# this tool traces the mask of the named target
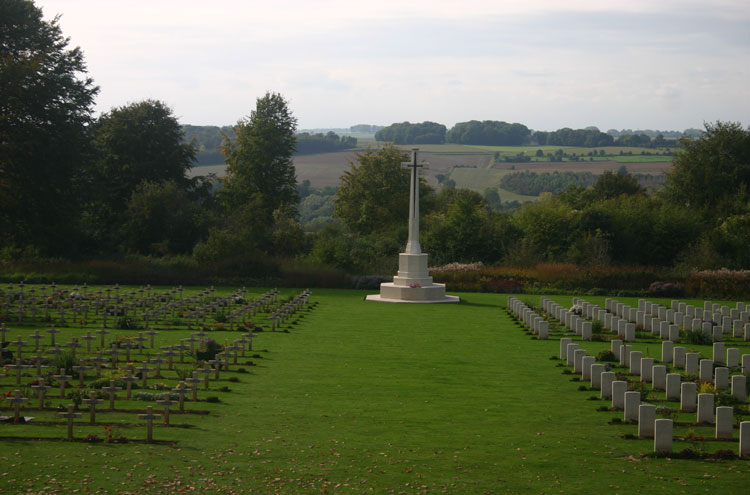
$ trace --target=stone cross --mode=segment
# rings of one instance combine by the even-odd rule
[[[96,395],[97,395],[95,391],[91,391],[88,399],[82,399],[82,402],[90,406],[90,423],[95,425],[95,409],[96,405],[104,401],[100,399],[97,399]]]
[[[65,375],[65,368],[60,368],[58,375],[52,375],[53,378],[59,382],[60,386],[60,397],[63,398],[65,397],[65,392],[66,382],[73,378],[69,375]]]
[[[154,337],[160,333],[152,329],[151,329],[144,333],[146,333],[149,337],[150,347],[154,349]]]
[[[146,389],[147,383],[147,376],[148,372],[153,371],[153,368],[148,368],[148,363],[144,362],[141,367],[135,369],[135,371],[139,372],[141,375],[142,383],[142,387]]]
[[[102,357],[102,355],[101,351],[98,351],[95,358],[90,358],[90,361],[94,363],[96,369],[97,377],[101,377],[101,368],[102,364],[106,361],[106,359]]]
[[[409,254],[421,254],[421,248],[419,238],[419,185],[418,168],[426,168],[427,163],[418,163],[417,157],[418,149],[412,149],[412,160],[409,162],[403,162],[402,167],[411,169],[410,190],[409,217],[409,221],[408,240],[405,252]]]
[[[69,404],[66,412],[61,412],[57,414],[62,418],[67,419],[67,440],[73,440],[73,419],[79,418],[82,414],[74,412],[74,404]]]
[[[192,387],[192,401],[197,401],[197,397],[198,383],[200,383],[201,379],[197,377],[197,372],[193,371],[191,377],[185,379],[186,382],[191,383]]]
[[[177,355],[177,352],[173,350],[172,346],[166,346],[164,347],[160,348],[166,352],[161,353],[165,356],[167,356],[168,370],[172,370],[173,368],[173,357]]]
[[[187,391],[186,385],[183,380],[177,387],[172,390],[175,394],[176,392],[179,396],[179,408],[180,412],[184,412],[184,397],[188,390]]]
[[[158,400],[157,399],[156,404],[164,406],[164,412],[163,414],[164,418],[164,422],[167,427],[170,423],[169,416],[170,406],[177,404],[173,400],[166,398],[168,399]]]
[[[102,387],[102,391],[103,391],[109,394],[109,409],[114,411],[114,406],[115,394],[123,388],[114,386],[115,380],[110,380],[110,387]]]
[[[107,331],[103,326],[101,329],[95,331],[95,333],[100,335],[100,347],[104,347],[105,345],[105,336],[111,332]]]
[[[15,345],[17,348],[17,358],[21,359],[22,355],[22,347],[28,343],[24,341],[23,341],[21,336],[19,336],[16,341],[12,341],[11,344]]]
[[[198,370],[199,372],[204,374],[204,388],[207,390],[209,387],[209,375],[214,371],[209,367],[208,363],[204,363],[204,367]]]
[[[91,334],[89,330],[86,335],[81,337],[82,339],[86,341],[86,347],[87,353],[91,353],[91,341],[96,339]]]
[[[113,343],[111,349],[106,352],[111,355],[113,365],[117,365],[118,361],[117,356],[122,352],[118,349],[117,344]]]
[[[9,330],[10,329],[6,328],[4,323],[0,324],[0,343],[5,343],[6,339],[6,334]]]
[[[42,409],[44,408],[44,401],[46,393],[51,387],[46,385],[43,379],[40,379],[37,385],[32,385],[31,388],[38,392],[39,408]]]
[[[21,376],[22,370],[29,366],[22,364],[22,360],[19,358],[16,359],[16,364],[10,365],[5,365],[6,368],[13,370],[15,370],[16,374],[16,385],[21,385]]]
[[[39,340],[43,338],[43,337],[39,332],[39,330],[35,330],[34,334],[29,337],[35,340],[35,351],[39,351]]]
[[[85,371],[90,370],[94,368],[93,366],[81,365],[77,365],[79,366],[74,366],[72,367],[73,371],[77,371],[79,375],[79,386],[82,387],[84,386]]]
[[[51,328],[47,330],[47,333],[49,333],[51,338],[51,346],[55,346],[55,334],[60,332],[60,330],[55,329],[53,325]]]
[[[41,376],[41,373],[42,363],[44,360],[43,356],[41,354],[41,350],[37,350],[36,352],[36,356],[32,356],[32,357],[28,359],[36,364],[35,365],[37,372],[37,376]]]
[[[147,406],[147,414],[139,414],[138,417],[147,421],[147,442],[150,443],[153,441],[153,421],[159,418],[161,416],[158,414],[153,414],[153,406]]]
[[[131,390],[133,382],[137,381],[137,378],[132,375],[133,368],[128,367],[126,371],[126,376],[119,379],[126,382],[126,399],[131,400]]]
[[[168,362],[162,358],[161,357],[161,353],[156,353],[155,357],[151,358],[148,363],[155,364],[155,369],[156,373],[153,378],[160,378],[162,377],[160,373],[161,369],[161,364]]]
[[[14,422],[18,423],[20,419],[20,408],[21,404],[27,402],[29,398],[22,397],[20,390],[15,390],[13,397],[6,397],[6,400],[12,404],[14,408]]]

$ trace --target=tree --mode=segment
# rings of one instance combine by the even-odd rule
[[[351,169],[342,175],[339,189],[334,200],[334,216],[342,220],[351,231],[360,234],[383,233],[407,227],[408,214],[410,173],[400,164],[409,160],[408,154],[393,145],[385,145],[377,150],[369,149],[356,157],[358,164],[351,163]],[[425,212],[425,202],[429,203],[432,189],[420,180],[421,211]]]
[[[107,194],[112,202],[126,201],[141,182],[147,181],[152,182],[173,181],[179,185],[186,186],[189,181],[186,174],[192,166],[195,158],[196,150],[192,144],[184,143],[184,133],[181,126],[169,107],[161,101],[148,99],[142,101],[115,108],[100,117],[94,127],[94,141],[98,154],[96,169],[100,179],[106,181]]]
[[[750,186],[750,131],[742,128],[741,123],[718,122],[714,124],[705,123],[705,132],[701,138],[685,138],[681,140],[683,150],[673,158],[673,170],[668,174],[665,191],[669,199],[678,204],[691,207],[704,212],[709,215],[723,218],[741,211],[748,211],[747,196]]]
[[[126,210],[133,194],[142,183],[152,183],[171,182],[184,191],[190,188],[193,182],[185,175],[194,162],[196,151],[192,144],[183,143],[183,129],[167,105],[157,100],[145,100],[113,109],[99,118],[93,127],[94,143],[96,158],[92,173],[92,187],[93,193],[88,209],[91,220],[91,231],[100,249],[109,250],[122,240],[120,230],[127,220]]]
[[[226,156],[227,174],[221,194],[226,207],[234,208],[260,197],[260,203],[267,214],[271,215],[275,210],[285,205],[296,205],[298,200],[296,185],[296,175],[292,157],[296,147],[295,131],[297,122],[288,107],[287,101],[280,94],[268,92],[256,101],[256,107],[248,118],[240,119],[234,129],[237,138],[233,141],[225,137],[223,144],[223,152]]]
[[[190,252],[203,233],[206,222],[202,213],[201,205],[190,197],[189,193],[172,180],[161,182],[145,181],[138,185],[127,203],[126,214],[127,219],[123,228],[125,246],[138,253],[159,255]]]
[[[634,195],[644,192],[643,188],[639,185],[636,177],[630,174],[619,171],[617,173],[607,170],[600,175],[593,187],[593,193],[595,198],[601,200],[609,199],[623,195]]]
[[[91,108],[98,89],[87,76],[83,54],[79,48],[68,48],[69,39],[63,37],[57,17],[50,21],[43,20],[42,11],[29,0],[5,0],[0,3],[0,116],[0,229],[3,233],[0,246],[22,248],[33,246],[44,254],[69,254],[75,250],[77,221],[79,216],[79,183],[89,140],[87,130],[91,117]]]

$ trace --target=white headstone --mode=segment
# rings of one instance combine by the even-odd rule
[[[698,393],[697,412],[697,423],[714,423],[714,403],[715,395],[712,393]]]
[[[654,365],[652,368],[652,389],[656,391],[666,391],[666,385],[667,367],[664,365]]]
[[[641,438],[654,438],[654,427],[656,416],[656,406],[649,404],[640,404],[638,411],[638,436]]]
[[[720,406],[716,408],[716,434],[715,432],[716,439],[733,439],[733,408],[726,406]]]
[[[694,412],[696,409],[696,401],[697,387],[696,383],[692,382],[684,382],[686,383],[681,383],[680,410],[684,412]]]
[[[637,421],[639,412],[640,400],[641,396],[640,392],[634,391],[626,391],[624,399],[625,400],[624,411],[624,419],[627,421],[631,420],[633,421]]]
[[[668,454],[672,452],[672,441],[673,421],[669,419],[656,419],[654,423],[654,450],[655,452]]]

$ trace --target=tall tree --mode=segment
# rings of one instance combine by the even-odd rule
[[[91,108],[98,89],[87,76],[83,53],[79,48],[68,48],[69,39],[64,37],[58,24],[59,17],[45,22],[41,10],[28,0],[3,0],[0,4],[0,232],[0,246],[21,248],[32,246],[44,254],[71,254],[75,249],[75,234],[79,209],[77,185],[88,144],[87,128],[91,120]]]
[[[377,150],[370,149],[357,156],[357,164],[351,163],[351,169],[342,175],[340,187],[334,200],[334,216],[339,217],[352,232],[361,234],[384,233],[407,226],[410,174],[400,164],[409,160],[408,154],[393,145],[385,145]],[[422,203],[431,201],[431,188],[420,180],[420,199]],[[420,207],[421,211],[426,212],[428,208]]]
[[[111,243],[116,241],[119,228],[125,221],[128,202],[140,184],[145,182],[158,183],[170,181],[185,191],[191,184],[185,173],[191,168],[195,158],[196,151],[192,144],[184,143],[182,127],[168,106],[160,101],[149,99],[115,108],[100,117],[93,128],[96,159],[93,171],[93,197],[89,207],[89,212],[94,221],[93,229],[102,249],[110,249]]]
[[[227,175],[224,180],[224,187],[221,193],[227,207],[235,208],[259,197],[266,213],[269,217],[276,210],[284,205],[296,205],[298,200],[296,185],[296,175],[292,157],[296,147],[295,133],[297,122],[288,107],[287,102],[281,94],[268,92],[262,97],[257,99],[256,108],[251,113],[250,117],[240,120],[235,128],[236,139],[233,141],[228,138],[224,138],[223,151],[226,157]]]
[[[673,171],[667,175],[666,193],[671,200],[679,204],[692,207],[722,217],[728,216],[748,208],[747,195],[750,188],[750,131],[743,128],[741,123],[719,122],[715,124],[706,123],[704,136],[697,138],[683,138],[681,142],[683,150],[673,158]]]

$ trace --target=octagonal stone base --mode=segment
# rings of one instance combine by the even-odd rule
[[[367,295],[366,300],[380,302],[403,303],[456,303],[460,302],[460,298],[456,296],[449,296],[445,294],[445,284],[432,284],[428,286],[420,287],[413,287],[398,285],[391,283],[382,283],[380,294]]]

